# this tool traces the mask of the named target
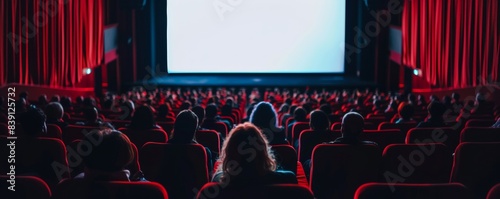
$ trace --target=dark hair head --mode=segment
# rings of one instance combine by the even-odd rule
[[[187,100],[183,102],[180,107],[180,110],[186,110],[190,109],[192,105],[190,101]]]
[[[194,113],[190,110],[183,110],[178,114],[174,124],[173,134],[172,135],[172,139],[174,139],[178,142],[188,143],[192,142],[195,138],[194,137],[198,127],[198,118],[195,113]]]
[[[330,122],[327,115],[322,111],[316,110],[310,113],[310,126],[313,130],[317,131],[328,130],[330,126]]]
[[[51,99],[50,101],[53,102],[60,102],[60,96],[58,95],[54,95]]]
[[[136,109],[131,120],[130,127],[136,129],[150,129],[154,127],[155,125],[154,115],[153,111],[150,106],[146,105],[145,105]]]
[[[168,116],[169,112],[171,111],[169,106],[167,104],[163,104],[159,106],[157,110],[157,116],[160,118],[166,118],[164,117]]]
[[[82,142],[87,142],[90,144],[100,140],[99,144],[93,144],[89,155],[83,157],[83,162],[86,168],[93,170],[108,172],[114,172],[122,170],[128,165],[132,162],[135,156],[135,152],[131,143],[128,137],[124,134],[119,131],[108,129],[99,131],[95,130],[87,134],[85,138]]]
[[[206,113],[205,118],[210,119],[212,119],[216,117],[217,115],[217,107],[216,105],[212,103],[212,104],[207,105],[206,109],[205,110]]]
[[[263,129],[267,128],[272,129],[277,127],[277,114],[274,109],[271,103],[267,102],[259,102],[254,108],[250,116],[249,121],[259,128]]]
[[[84,98],[82,103],[83,103],[84,106],[89,107],[94,107],[96,106],[96,102],[94,98],[90,97],[85,97],[87,98]]]
[[[33,105],[32,105],[28,107],[26,112],[22,113],[20,120],[22,128],[23,128],[24,134],[33,136],[42,134],[46,132],[46,116],[42,110]]]
[[[405,103],[401,103],[398,108],[398,113],[402,119],[407,120],[411,119],[414,113],[414,109],[413,105]]]
[[[307,114],[306,110],[300,107],[296,108],[298,109],[295,109],[293,118],[294,118],[295,122],[296,121],[302,122],[307,120]]]
[[[287,98],[285,101],[286,104],[291,105],[293,101],[291,98]]]
[[[451,105],[452,101],[452,98],[449,96],[444,96],[443,99],[443,103],[446,105]]]
[[[94,107],[87,107],[83,109],[83,115],[87,122],[95,122],[98,118],[98,110]]]
[[[327,104],[322,104],[319,109],[325,113],[327,115],[333,114],[332,113],[332,109],[331,105],[326,103]]]
[[[281,113],[287,113],[289,110],[290,106],[287,104],[285,103],[281,105],[279,111]]]
[[[460,99],[460,94],[454,92],[454,94],[453,92],[451,97],[456,101],[459,101]]]
[[[71,98],[69,97],[62,97],[60,103],[63,107],[65,109],[70,109],[72,105],[71,102]]]
[[[44,93],[42,96],[41,94],[38,98],[38,103],[37,105],[42,107],[46,105],[47,105],[48,101],[47,102],[47,97]]]
[[[345,114],[342,120],[342,125],[341,130],[343,137],[353,138],[357,138],[363,131],[364,127],[364,120],[363,116],[358,113],[354,112],[350,112],[346,114]]]
[[[48,104],[45,109],[45,112],[47,116],[47,119],[52,120],[58,120],[62,118],[64,114],[64,109],[62,105],[58,102],[52,102]]]
[[[198,105],[199,106],[196,106],[191,109],[193,113],[197,116],[198,120],[198,125],[201,125],[202,124],[205,117],[205,109],[202,107]]]
[[[434,100],[429,104],[427,108],[429,113],[431,117],[436,118],[441,118],[443,115],[446,109],[446,107],[440,102],[436,100]]]
[[[297,105],[291,105],[288,113],[291,114],[293,114],[298,107]]]

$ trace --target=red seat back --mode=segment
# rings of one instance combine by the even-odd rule
[[[146,143],[142,148],[140,152],[140,164],[146,179],[160,183],[169,191],[169,197],[174,198],[192,198],[196,196],[196,192],[193,192],[193,188],[199,190],[203,185],[209,181],[209,178],[207,166],[207,157],[205,149],[202,145],[198,144],[188,144],[190,145],[178,144],[150,143]]]
[[[6,180],[10,180],[10,176],[6,176],[2,174],[0,177],[0,185],[3,189],[0,189],[0,196],[3,198],[12,199],[16,198],[23,199],[51,199],[51,191],[48,185],[41,179],[37,177],[31,176],[15,176],[15,187],[13,187],[16,191],[9,190],[8,187],[12,185]]]
[[[362,134],[359,137],[360,140],[371,141],[376,142],[381,150],[382,150],[387,146],[391,144],[395,144],[404,143],[405,139],[405,134],[401,133],[400,130],[396,129],[391,129],[387,130],[364,130]]]
[[[211,151],[216,153],[217,155],[221,153],[220,152],[221,143],[219,134],[214,130],[198,130],[195,135],[196,139],[197,142],[202,145],[210,149]]]
[[[399,129],[406,137],[407,132],[411,129],[416,127],[417,123],[415,122],[402,123],[398,124],[387,122],[383,122],[379,124],[378,129],[379,130],[397,129]]]
[[[460,137],[460,141],[461,143],[466,142],[500,142],[500,128],[482,127],[467,127],[462,130]]]
[[[490,188],[494,186],[495,184],[500,183],[500,174],[499,170],[500,166],[500,142],[494,143],[462,143],[456,148],[450,180],[452,182],[458,182],[463,184],[470,189],[475,198],[485,198]]]
[[[310,129],[309,123],[307,122],[295,122],[292,127],[292,133],[291,137],[292,139],[292,143],[295,143],[295,139],[296,141],[299,137],[300,133],[304,130]]]
[[[174,122],[157,122],[157,126],[158,124],[167,134],[169,139],[170,137],[171,139],[173,129],[174,127]]]
[[[299,161],[303,163],[307,160],[311,158],[312,152],[315,146],[324,142],[327,142],[332,141],[339,137],[341,137],[341,133],[337,131],[335,133],[331,131],[327,132],[326,135],[316,135],[314,131],[312,130],[306,130],[302,131],[299,137],[298,154]]]
[[[240,187],[224,187],[227,186],[222,184],[216,183],[208,183],[198,192],[197,199],[203,199],[207,198],[218,199],[236,199],[234,198],[243,199],[273,199],[277,198],[298,199],[313,199],[313,196],[310,190],[305,187],[294,184],[264,185],[266,186]],[[214,192],[215,189],[218,192]]]
[[[381,153],[378,147],[374,145],[357,145],[335,144],[321,144],[314,147],[312,158],[310,176],[310,187],[316,198],[353,198],[355,192],[358,187],[364,183],[377,181],[378,173],[381,160]]]
[[[275,158],[278,165],[278,168],[294,172],[296,175],[297,171],[297,154],[294,148],[289,145],[272,145],[271,149],[274,153]]]
[[[486,199],[496,199],[500,198],[500,184],[498,184],[496,185],[489,190],[491,191],[489,191]]]
[[[380,180],[384,182],[405,183],[445,183],[449,182],[452,163],[452,157],[446,146],[440,143],[428,143],[426,144],[392,144],[386,147],[383,152],[382,159],[381,175]]]
[[[59,184],[54,192],[54,199],[129,199],[145,198],[152,199],[168,199],[168,195],[165,189],[159,184],[155,182],[136,182],[120,181],[98,182],[92,182],[81,179],[66,179]]]
[[[37,138],[27,137],[19,138],[16,140],[10,140],[4,137],[0,137],[0,142],[2,146],[0,150],[0,156],[7,158],[10,154],[10,147],[6,144],[10,144],[13,141],[15,141],[15,171],[16,175],[25,175],[36,176],[42,179],[52,188],[62,179],[69,177],[69,170],[66,155],[66,148],[61,140],[52,138]],[[7,164],[7,159],[5,163],[0,164],[0,171],[2,174],[6,174],[10,172],[10,164]]]
[[[444,198],[465,199],[469,199],[470,195],[466,187],[459,183],[433,184],[403,184],[381,183],[367,183],[358,188],[355,195],[354,199],[401,199],[405,198],[420,199],[440,199]]]
[[[466,122],[465,127],[491,127],[495,122],[495,120],[489,119],[471,119]]]
[[[82,140],[84,139],[86,134],[93,132],[91,131],[96,131],[100,129],[97,127],[93,127],[74,125],[68,125],[64,130],[63,128],[62,139],[65,144],[69,144],[74,141],[77,140]]]
[[[118,130],[120,131],[126,135],[127,135],[131,142],[135,144],[137,146],[142,147],[145,143],[149,142],[153,142],[166,143],[168,140],[168,136],[166,132],[161,129],[138,130],[136,130],[128,128],[122,128]]]
[[[405,143],[409,144],[410,143],[442,143],[446,145],[450,150],[450,151],[454,151],[456,147],[459,143],[460,132],[451,128],[445,127],[441,128],[416,128],[410,129],[407,134]]]

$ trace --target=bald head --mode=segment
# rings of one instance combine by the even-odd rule
[[[363,131],[364,122],[364,118],[359,113],[353,112],[348,112],[350,113],[345,114],[342,120],[342,125],[341,130],[344,138],[345,137],[356,137],[360,135]]]

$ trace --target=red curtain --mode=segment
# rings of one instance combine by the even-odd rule
[[[499,0],[405,0],[402,23],[403,41],[403,64],[411,67],[420,68],[423,76],[433,87],[444,88],[454,88],[481,85],[488,81],[493,82],[498,81],[499,71],[500,44],[499,25]]]
[[[3,85],[7,83],[13,83],[47,85],[55,87],[75,87],[84,74],[83,68],[91,68],[100,64],[103,57],[103,0],[1,0],[0,5],[0,38],[0,56],[1,68],[0,83]]]

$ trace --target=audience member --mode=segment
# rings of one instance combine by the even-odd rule
[[[97,108],[93,107],[88,107],[84,109],[83,110],[83,114],[85,121],[77,122],[76,125],[86,126],[90,127],[94,127],[102,129],[111,128],[109,129],[114,129],[114,126],[107,122],[104,122],[99,116]]]
[[[156,129],[160,129],[161,127],[157,125],[156,124],[153,111],[150,106],[146,105],[145,105],[136,109],[132,118],[131,117],[131,122],[128,128],[135,130],[145,130]]]
[[[307,122],[307,114],[304,108],[299,107],[295,109],[293,119],[288,125],[286,129],[287,131],[287,135],[289,135],[289,138],[292,134],[293,126],[296,122]]]
[[[21,125],[24,135],[33,137],[37,137],[46,134],[47,130],[46,123],[46,116],[42,110],[38,108],[34,105],[30,105],[25,112],[22,113],[19,121]]]
[[[396,122],[395,120],[395,124],[399,124],[403,123],[414,122],[413,117],[412,119],[414,112],[414,106],[410,104],[404,102],[399,105],[398,110],[399,119]]]
[[[315,145],[320,144],[326,142],[330,142],[332,137],[332,133],[330,130],[330,122],[327,115],[324,112],[316,110],[310,113],[310,125],[313,134],[308,141],[308,144]],[[301,156],[301,162],[308,161],[311,157],[312,151],[314,147],[310,148],[304,149],[301,151],[304,152]],[[297,141],[295,146],[297,150],[298,148],[298,142],[300,141]]]
[[[45,111],[47,118],[47,124],[54,124],[58,126],[62,129],[69,125],[63,119],[64,113],[64,109],[62,105],[58,102],[51,102],[46,106]]]
[[[74,178],[81,178],[92,181],[129,181],[136,180],[131,175],[130,171],[125,168],[130,164],[131,164],[136,154],[128,137],[124,134],[118,131],[109,129],[103,130],[90,132],[92,133],[87,134],[83,142],[93,143],[96,140],[100,140],[100,144],[93,145],[88,155],[83,156],[83,163],[85,167],[84,172]]]
[[[330,143],[341,144],[349,144],[353,145],[366,144],[375,144],[376,146],[376,143],[371,141],[363,141],[359,139],[359,136],[363,133],[364,127],[364,120],[363,116],[358,113],[354,112],[350,112],[345,114],[342,120],[342,124],[341,129],[342,137],[336,139],[336,140]]]
[[[251,123],[246,123],[236,126],[230,133],[223,145],[221,155],[219,161],[219,166],[216,173],[211,181],[228,183],[228,186],[241,186],[243,187],[256,184],[263,185],[270,184],[293,183],[298,183],[295,175],[292,171],[277,170],[277,164],[272,153],[268,142],[261,130]],[[235,172],[234,165],[238,165],[240,172]],[[251,151],[254,153],[241,153],[240,150]],[[253,140],[253,142],[248,142],[248,140]],[[259,104],[256,109],[259,109]]]
[[[447,126],[443,117],[444,114],[446,110],[446,108],[442,103],[437,100],[433,100],[428,106],[428,112],[429,116],[426,121],[422,122],[419,123],[416,128],[424,128],[441,127],[445,127]]]
[[[273,105],[268,102],[259,102],[255,107],[252,112],[250,116],[250,122],[259,128],[260,128],[263,133],[266,137],[270,144],[286,144],[288,143],[286,139],[285,133],[283,128],[277,126],[277,114],[274,109]]]

